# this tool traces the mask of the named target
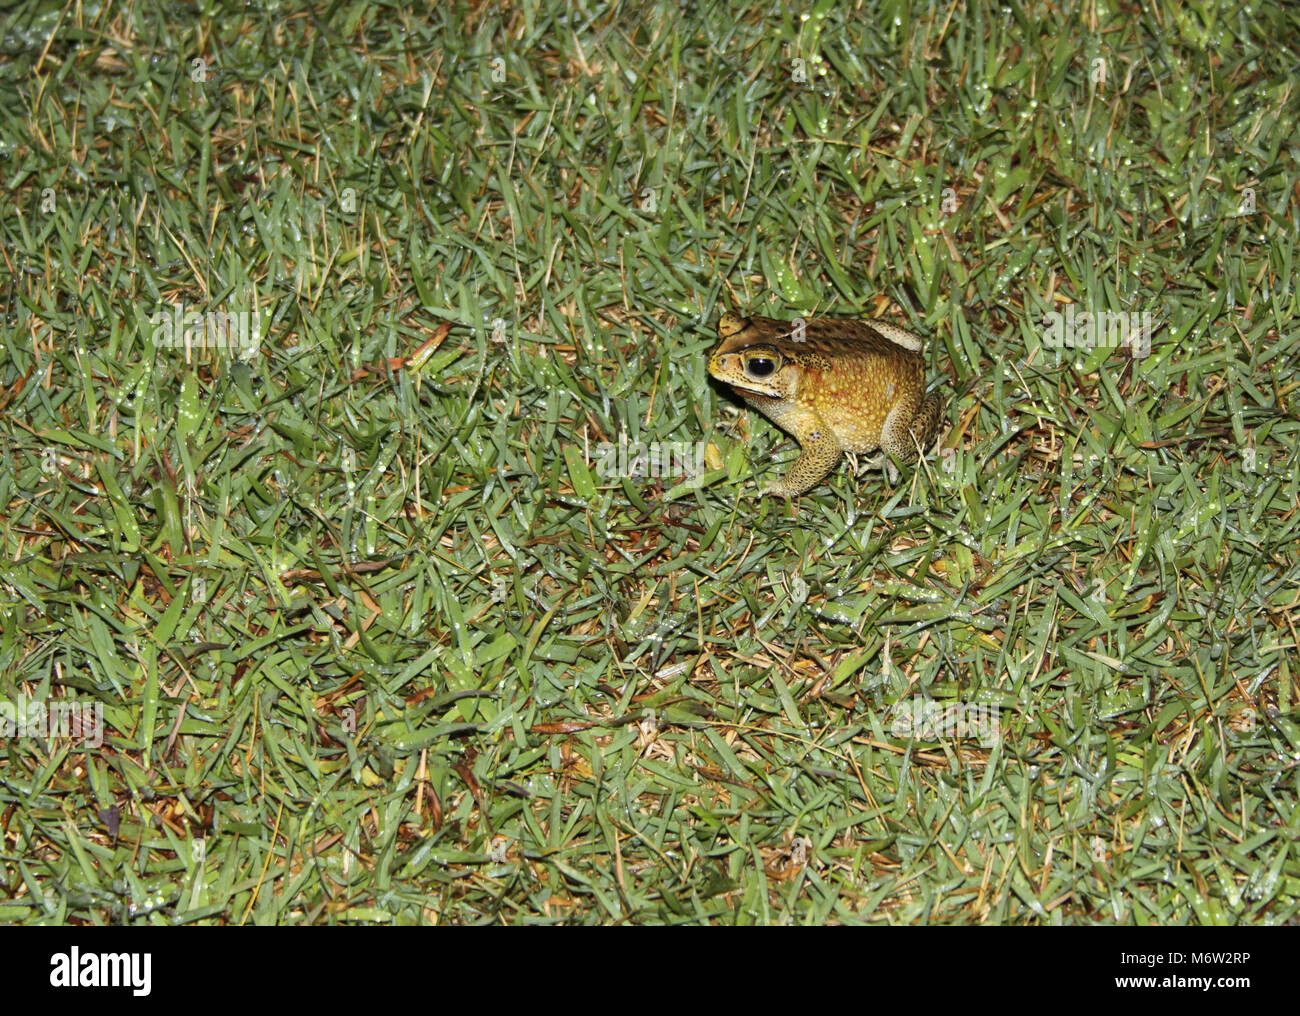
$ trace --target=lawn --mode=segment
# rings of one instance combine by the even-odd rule
[[[0,922],[16,924],[1277,924],[1300,919],[1300,328],[1297,324],[1300,9],[1284,3],[810,3],[800,15],[725,4],[409,5],[31,2],[0,15],[0,312]],[[928,380],[948,397],[939,453],[893,477],[858,461],[792,502],[758,496],[799,449],[707,375],[707,355],[723,311],[878,318],[924,335]]]

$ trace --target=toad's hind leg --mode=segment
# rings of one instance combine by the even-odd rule
[[[827,427],[819,426],[808,433],[801,442],[802,448],[801,454],[781,480],[771,482],[764,488],[763,493],[789,498],[802,494],[825,479],[841,459],[843,453],[840,443]]]
[[[931,392],[914,413],[909,413],[906,404],[895,406],[888,416],[882,429],[881,448],[903,464],[910,464],[927,451],[938,435],[942,422],[944,400],[938,392]]]

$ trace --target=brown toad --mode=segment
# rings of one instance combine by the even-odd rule
[[[922,340],[906,330],[884,322],[829,318],[798,319],[794,322],[724,313],[718,324],[719,342],[709,356],[708,373],[733,388],[747,403],[797,439],[803,451],[783,479],[772,482],[762,491],[789,498],[808,491],[830,473],[845,453],[870,453],[879,448],[903,464],[913,463],[936,440],[945,403],[937,392],[925,395],[925,365],[921,354]]]

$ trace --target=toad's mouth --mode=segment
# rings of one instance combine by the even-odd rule
[[[727,382],[736,393],[746,396],[770,399],[775,398],[778,396],[771,390],[766,391],[750,387],[746,387],[732,382]]]

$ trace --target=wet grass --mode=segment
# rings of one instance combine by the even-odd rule
[[[847,13],[823,2],[782,20],[724,7],[574,5],[512,15],[478,4],[418,16],[397,4],[161,15],[149,6],[20,4],[2,27],[2,245],[0,693],[13,719],[0,742],[0,920],[15,923],[1281,923],[1298,912],[1297,501],[1297,12],[1279,3],[1142,8],[892,4]],[[755,496],[795,449],[706,377],[716,318],[727,309],[879,316],[924,334],[931,380],[950,394],[942,453],[897,481],[844,468],[792,505]],[[1067,336],[1091,344],[1081,312],[1136,315],[1140,347],[1053,348],[1050,312]]]

